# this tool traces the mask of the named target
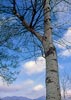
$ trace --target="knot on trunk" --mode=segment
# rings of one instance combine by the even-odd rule
[[[48,76],[46,79],[47,83],[52,83],[53,82]]]
[[[50,56],[48,55],[52,54],[54,55],[55,49],[55,47],[50,47],[45,53],[45,57]]]
[[[42,36],[42,41],[46,41],[47,39],[47,37],[46,36]]]

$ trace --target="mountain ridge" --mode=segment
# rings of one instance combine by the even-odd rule
[[[0,100],[45,100],[45,96],[40,97],[35,99],[31,99],[26,97],[18,96],[11,96],[13,97],[6,96],[8,97],[0,98]]]
[[[21,96],[11,96],[13,97],[8,96],[7,97],[1,98],[0,99],[1,100],[46,100],[46,97],[44,96],[34,99],[29,98]],[[71,96],[66,99],[67,100],[71,100]],[[63,100],[63,98],[61,99]]]

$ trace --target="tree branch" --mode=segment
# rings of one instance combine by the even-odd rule
[[[41,35],[37,32],[35,31],[33,27],[30,27],[30,26],[26,21],[23,16],[22,16],[17,12],[16,8],[16,4],[15,0],[13,0],[13,14],[20,19],[20,22],[21,20],[23,27],[24,25],[26,29],[33,34],[41,41],[42,41],[42,35]]]

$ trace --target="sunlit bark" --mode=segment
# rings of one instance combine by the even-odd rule
[[[58,69],[58,65],[56,53],[55,47],[54,47],[52,39],[52,32],[51,23],[50,12],[50,8],[49,1],[46,0],[46,2],[44,8],[44,21],[45,27],[44,25],[45,30],[44,34],[45,40],[43,40],[44,52],[45,52],[46,64],[46,100],[61,100],[60,90],[59,81]]]

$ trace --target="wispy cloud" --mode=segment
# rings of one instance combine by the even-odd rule
[[[67,57],[71,56],[71,27],[69,27],[67,31],[63,36],[63,37],[58,40],[59,44],[57,44],[57,47],[61,49],[61,51],[59,55],[62,56],[67,56]]]
[[[22,63],[22,69],[25,73],[25,75],[28,74],[26,75],[31,75],[30,78],[29,80],[28,78],[21,81],[17,80],[15,84],[12,84],[8,86],[4,83],[3,83],[1,79],[0,81],[0,95],[1,97],[10,96],[22,96],[30,98],[37,98],[41,96],[45,96],[46,92],[45,94],[45,86],[40,82],[42,81],[38,81],[42,78],[43,74],[41,76],[42,71],[44,74],[45,68],[45,59],[42,57],[38,57],[36,60],[35,62],[35,60],[29,61],[25,63]],[[37,76],[35,75],[40,74],[40,78],[38,75],[36,82],[37,81],[36,83],[35,80],[31,78],[32,74],[33,75]],[[22,73],[20,73],[20,76],[24,74]]]
[[[36,83],[38,84],[36,86],[34,81],[29,79],[30,80],[26,80],[20,83],[14,84],[9,85],[9,86],[3,83],[1,79],[0,82],[0,97],[11,96],[22,96],[30,98],[36,98],[42,96],[44,96],[46,94],[42,91],[45,91],[45,87],[41,84]]]
[[[71,55],[71,49],[66,50],[68,49],[64,50],[59,54],[62,56],[70,57]]]
[[[33,88],[35,91],[39,91],[43,89],[44,87],[44,86],[40,84],[38,85]]]
[[[41,85],[43,84],[39,84],[35,86],[34,86],[31,92],[31,93],[33,96],[33,98],[37,98],[42,96],[46,96],[46,91],[45,86]],[[32,98],[31,94],[30,97]]]
[[[14,84],[8,85],[4,83],[3,82],[3,85],[1,81],[0,88],[0,92],[14,92],[22,90],[24,90],[26,87],[28,90],[29,86],[28,88],[29,85],[33,86],[34,82],[33,80],[25,80],[25,81],[19,84],[15,84],[14,86]]]

